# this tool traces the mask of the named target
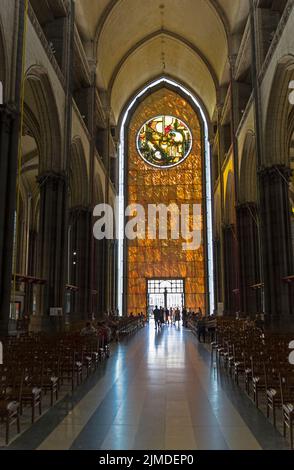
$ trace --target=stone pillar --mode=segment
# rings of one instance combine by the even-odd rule
[[[246,204],[242,204],[237,207],[237,217],[239,240],[240,264],[240,292],[241,312],[254,316],[258,313],[262,313],[262,308],[261,289],[252,289],[252,286],[261,283],[260,260],[258,230],[258,218],[257,205],[254,203],[248,203]]]
[[[217,311],[218,304],[222,302],[223,301],[222,292],[222,266],[221,264],[222,260],[221,247],[221,243],[219,238],[215,238],[213,243],[214,245],[214,276],[215,294],[215,308]]]
[[[237,270],[237,265],[236,261],[237,257],[237,245],[235,237],[235,227],[232,225],[227,225],[223,227],[223,244],[224,256],[224,279],[225,277],[224,290],[225,295],[224,302],[224,312],[227,314],[235,314],[239,309],[239,292],[237,292],[238,285]]]
[[[40,197],[40,212],[38,245],[38,277],[46,280],[46,284],[42,288],[40,305],[38,307],[38,315],[32,319],[32,329],[47,329],[54,326],[54,319],[50,319],[49,314],[51,307],[58,307],[64,309],[65,301],[65,289],[66,267],[67,227],[66,208],[67,186],[65,176],[51,172],[43,174],[39,177]]]
[[[91,287],[90,295],[91,305],[91,312],[98,318],[102,316],[106,309],[105,307],[106,289],[106,273],[104,265],[104,254],[103,252],[106,240],[98,240],[94,239],[93,250],[94,250],[92,259],[93,267],[93,283]]]
[[[27,273],[29,276],[36,277],[37,269],[36,263],[37,253],[37,241],[38,235],[35,230],[30,230],[29,235],[29,245],[28,262],[28,266]],[[30,316],[32,315],[33,299],[33,294],[34,286],[31,284],[26,284],[25,289],[25,301],[24,310],[25,314]]]
[[[289,319],[289,315],[294,314],[294,298],[293,285],[286,283],[283,278],[293,274],[293,256],[291,238],[290,205],[289,202],[289,182],[292,170],[282,165],[262,169],[259,174],[260,181],[261,201],[261,213],[263,245],[264,275],[265,313],[270,316],[272,322],[280,321],[285,325]],[[290,321],[294,323],[294,315]]]
[[[16,196],[17,158],[18,140],[19,118],[18,114],[8,105],[1,105],[0,108],[0,334],[7,334],[9,327],[9,318],[11,290],[14,232]]]
[[[78,291],[73,294],[74,298],[72,304],[73,308],[72,309],[73,318],[77,320],[88,319],[89,312],[90,276],[90,270],[89,266],[90,262],[90,247],[92,232],[92,217],[91,210],[86,207],[79,207],[70,210],[70,221],[71,231],[69,252],[70,272],[70,277],[67,282],[78,287]],[[73,266],[73,260],[74,259],[76,264]]]

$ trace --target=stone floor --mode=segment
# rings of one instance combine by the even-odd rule
[[[164,326],[161,332],[156,332],[152,323],[130,339],[113,346],[111,358],[100,366],[99,370],[72,395],[68,393],[33,426],[12,442],[8,449],[31,449],[50,450],[85,449],[130,450],[135,449],[185,450],[190,449],[199,450],[230,449],[235,450],[288,449],[288,444],[239,387],[235,386],[225,374],[219,374],[211,362],[210,354],[206,346],[200,344],[190,331],[172,326]]]

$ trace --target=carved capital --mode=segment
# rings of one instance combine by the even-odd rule
[[[65,173],[48,172],[44,172],[44,173],[38,176],[37,178],[37,182],[38,182],[40,187],[41,187],[49,183],[56,182],[56,183],[61,182],[65,184],[67,182],[67,178],[65,174]]]
[[[287,182],[289,182],[292,175],[292,169],[284,165],[274,165],[270,167],[263,167],[258,171],[259,175],[262,180],[269,179],[273,181],[277,181],[278,180],[283,179]]]
[[[7,104],[3,105],[0,105],[0,117],[1,127],[2,125],[5,132],[10,132],[11,127],[11,123],[15,120],[16,120],[19,114],[13,104]]]
[[[90,207],[88,206],[76,206],[69,209],[70,215],[74,217],[78,217],[79,215],[86,214],[92,214],[92,211]]]

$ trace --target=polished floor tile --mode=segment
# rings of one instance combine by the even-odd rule
[[[14,442],[14,448],[30,448],[30,437],[37,449],[86,449],[129,450],[133,449],[148,450],[183,450],[192,449],[207,450],[244,449],[283,448],[283,439],[254,407],[244,394],[229,381],[219,376],[210,360],[210,354],[206,345],[200,345],[190,331],[167,326],[158,333],[151,324],[131,338],[112,347],[111,357],[87,383],[80,388],[78,392],[57,405],[38,423],[40,435],[39,441],[34,428]],[[49,431],[44,436],[44,429]]]

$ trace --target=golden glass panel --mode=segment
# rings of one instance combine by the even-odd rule
[[[128,204],[135,202],[142,204],[147,214],[148,204],[192,204],[196,203],[202,204],[202,149],[201,128],[198,117],[188,102],[171,90],[161,89],[146,98],[144,102],[139,105],[131,121],[129,129],[128,170],[127,174],[128,194]],[[179,240],[153,240],[149,239],[128,241],[127,246],[128,269],[127,280],[127,298],[128,312],[138,313],[146,310],[146,278],[183,278],[185,282],[186,306],[196,310],[200,305],[203,311],[205,307],[204,250],[202,245],[195,251],[182,249],[182,244],[185,240],[180,236]],[[161,169],[153,168],[142,160],[137,149],[136,140],[138,132],[147,121],[156,116],[168,115],[175,116],[187,124],[192,134],[192,148],[188,157],[178,167]],[[203,215],[197,223],[203,232]],[[192,208],[189,220],[190,229],[193,228]],[[171,228],[171,219],[169,218],[167,227]],[[157,219],[157,229],[160,224]]]

